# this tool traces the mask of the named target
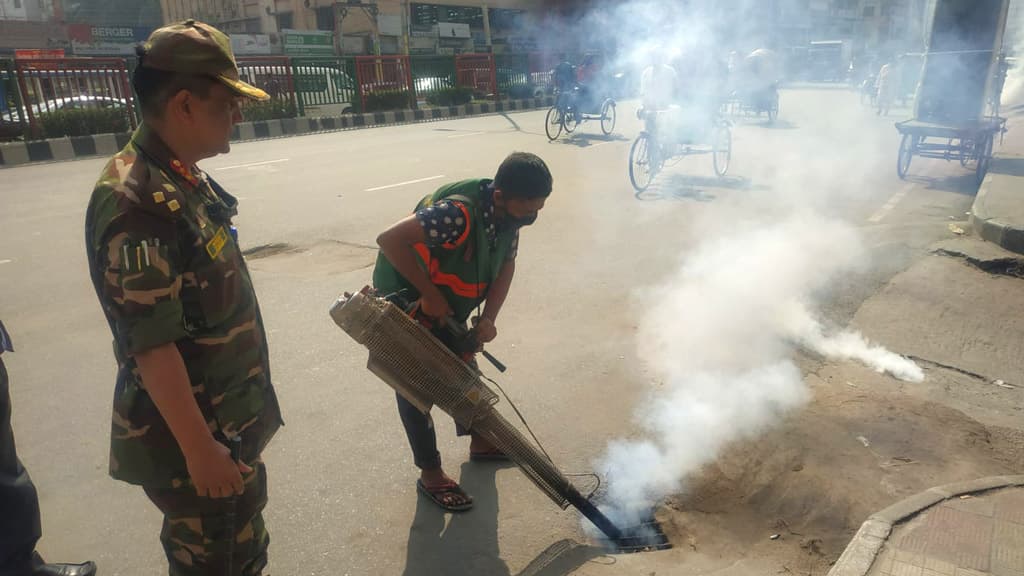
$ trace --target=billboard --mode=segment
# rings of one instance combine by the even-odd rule
[[[440,38],[458,38],[467,39],[471,37],[471,32],[470,25],[459,23],[440,22],[437,24],[438,28],[438,34]]]
[[[271,54],[271,46],[269,36],[264,34],[232,34],[230,37],[232,48],[235,55],[267,55]]]
[[[284,54],[291,56],[335,56],[333,31],[314,31],[287,29],[282,29]]]
[[[73,54],[81,56],[99,56],[106,55],[131,56],[135,54],[134,47],[137,43],[144,42],[152,32],[152,28],[146,27],[114,26],[97,26],[89,24],[68,24],[68,32]]]

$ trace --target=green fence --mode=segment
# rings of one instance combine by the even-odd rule
[[[539,86],[531,79],[529,54],[495,54],[496,79],[498,91],[502,98],[525,99],[543,94],[543,86]]]
[[[410,56],[410,66],[418,105],[431,104],[444,106],[461,103],[455,85],[455,66],[454,59],[449,56]]]
[[[0,141],[11,140],[22,136],[26,131],[27,123],[15,71],[14,62],[9,59],[0,59],[0,104]]]
[[[295,95],[300,116],[335,116],[341,114],[361,112],[361,100],[356,81],[354,59],[333,57],[302,57],[291,59]]]

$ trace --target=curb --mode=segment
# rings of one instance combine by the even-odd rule
[[[997,175],[989,173],[985,177],[974,200],[969,221],[974,230],[982,239],[996,244],[1006,249],[1017,253],[1024,254],[1024,229],[1016,227],[1001,221],[996,217],[988,215],[986,204],[994,177],[1009,178],[1013,176]]]
[[[533,110],[553,105],[554,97],[546,96],[541,98],[478,103],[440,108],[427,108],[357,114],[329,117],[308,117],[240,123],[234,126],[231,141],[240,142],[345,130],[436,121],[517,111]],[[126,145],[131,137],[131,133],[120,133],[20,142],[0,143],[0,168],[9,167],[32,163],[69,160],[98,156],[111,156]]]
[[[932,488],[898,502],[874,514],[864,522],[843,553],[830,570],[827,576],[865,576],[868,572],[895,525],[938,503],[962,495],[1009,487],[1024,486],[1024,475],[1008,475],[982,478],[977,480],[948,484]]]

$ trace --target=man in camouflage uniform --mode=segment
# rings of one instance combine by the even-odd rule
[[[261,514],[266,502],[266,472],[260,454],[282,422],[269,371],[266,336],[252,284],[231,224],[238,202],[195,166],[197,161],[229,151],[232,126],[241,119],[239,105],[242,98],[267,99],[262,91],[240,81],[228,37],[212,27],[192,20],[158,29],[137,51],[141,60],[132,80],[143,111],[143,122],[128,145],[106,165],[93,192],[86,218],[86,243],[92,280],[114,337],[114,351],[118,366],[112,421],[110,472],[113,477],[140,486],[165,516],[161,538],[173,575],[258,576],[267,562],[268,537]]]

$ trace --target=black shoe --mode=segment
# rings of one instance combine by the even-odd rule
[[[37,553],[33,553],[31,576],[95,576],[96,572],[96,565],[91,561],[80,564],[66,564],[62,563],[50,564],[45,563],[41,556]]]

